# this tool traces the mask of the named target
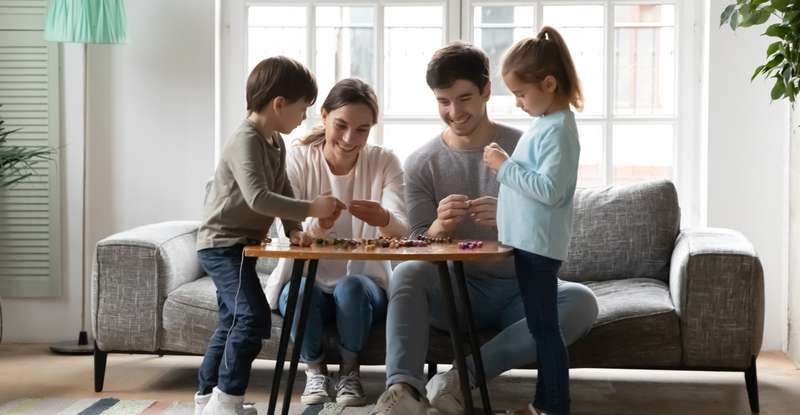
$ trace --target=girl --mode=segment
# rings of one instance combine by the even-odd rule
[[[511,157],[495,142],[484,149],[484,163],[496,172],[500,187],[498,202],[497,220],[500,242],[515,248],[515,264],[529,329],[536,343],[539,369],[534,402],[518,414],[568,414],[570,410],[568,356],[559,325],[557,306],[557,272],[566,256],[571,227],[573,200],[576,184],[580,150],[577,127],[570,105],[579,111],[583,108],[583,99],[580,83],[568,48],[559,33],[551,27],[543,27],[536,38],[523,39],[510,48],[504,57],[501,72],[505,84],[516,97],[516,105],[531,116],[538,118],[520,140]]]
[[[323,218],[334,218],[344,206],[332,196],[319,196],[311,202],[295,199],[285,171],[285,149],[281,133],[288,134],[303,121],[306,109],[316,100],[317,88],[313,75],[299,62],[283,57],[265,59],[253,69],[247,81],[246,94],[248,115],[234,134],[225,144],[205,206],[204,219],[198,231],[197,247],[200,263],[216,285],[219,308],[219,324],[211,338],[199,371],[199,389],[195,397],[195,414],[210,415],[227,415],[256,414],[255,407],[242,405],[248,383],[252,362],[262,348],[262,339],[269,337],[271,324],[269,307],[255,270],[256,258],[244,258],[243,247],[263,239],[275,217],[280,217],[292,242],[301,245],[310,245],[310,238],[303,233],[298,222],[309,216]]]
[[[380,147],[367,144],[370,129],[378,121],[378,105],[375,93],[369,85],[357,79],[343,79],[332,88],[321,108],[322,126],[300,141],[287,155],[288,174],[296,196],[303,198],[329,192],[349,205],[348,210],[334,220],[309,220],[305,225],[306,232],[313,237],[333,237],[363,239],[374,239],[381,235],[392,237],[405,237],[408,229],[403,196],[403,174],[398,158],[392,153]],[[320,261],[313,291],[309,318],[301,350],[301,360],[307,365],[305,390],[301,396],[302,403],[311,405],[334,400],[343,405],[361,406],[367,402],[360,382],[358,356],[368,338],[372,324],[384,321],[387,305],[386,291],[391,270],[389,261]],[[289,261],[281,260],[269,279],[267,290],[270,303],[285,315],[286,311],[291,267]],[[332,393],[326,367],[324,344],[324,326],[334,322],[338,339],[338,353],[341,357],[338,380]]]

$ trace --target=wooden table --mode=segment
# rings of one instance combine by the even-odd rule
[[[459,249],[457,243],[445,244],[433,244],[427,247],[366,249],[362,246],[354,249],[342,249],[329,246],[315,246],[309,247],[260,245],[246,246],[244,254],[249,257],[269,257],[294,259],[289,293],[269,399],[268,414],[274,415],[289,340],[305,262],[310,260],[299,318],[282,409],[282,415],[288,414],[297,367],[312,295],[312,289],[315,282],[317,266],[320,259],[339,260],[395,260],[399,261],[414,260],[430,261],[438,265],[441,290],[450,331],[461,388],[464,398],[466,413],[473,414],[474,408],[469,386],[463,345],[467,336],[475,364],[477,381],[480,391],[483,408],[486,414],[492,414],[475,324],[473,318],[465,280],[463,261],[498,261],[512,255],[513,250],[496,242],[484,242],[480,249]],[[466,337],[459,323],[455,305],[455,298],[461,299],[465,315]],[[453,264],[458,295],[454,292],[447,261]]]

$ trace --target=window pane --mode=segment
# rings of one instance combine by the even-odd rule
[[[584,115],[602,115],[605,101],[604,95],[605,73],[604,28],[604,7],[599,5],[569,5],[567,6],[544,6],[543,11],[543,23],[554,27],[562,34],[569,49],[582,84],[585,102]]]
[[[674,113],[675,97],[675,9],[673,5],[628,5],[615,7],[615,93],[614,98],[616,115],[670,115]]]
[[[387,122],[384,126],[384,133],[383,146],[392,150],[398,157],[403,165],[406,159],[409,155],[443,131],[444,127],[441,123],[434,123],[430,122],[426,123],[419,122],[411,123],[395,123]]]
[[[374,22],[375,10],[371,7],[317,7],[316,12],[317,33],[316,38],[316,75],[319,86],[320,98],[317,103],[318,108],[334,83],[342,79],[352,77],[360,78],[374,87],[375,83],[374,77],[375,55],[375,35]]]
[[[579,165],[578,183],[578,187],[588,187],[601,186],[605,184],[603,178],[603,150],[604,146],[603,133],[603,126],[598,124],[579,124],[578,127],[580,140],[581,150]]]
[[[385,113],[415,115],[436,113],[436,103],[425,81],[425,74],[428,63],[434,52],[443,45],[443,8],[439,6],[398,6],[384,8],[385,21],[384,46],[384,91]]]
[[[492,86],[492,97],[488,103],[488,112],[494,116],[527,116],[522,111],[515,107],[515,100],[504,84],[500,72],[500,65],[502,57],[506,50],[520,39],[534,35],[533,23],[535,11],[534,7],[528,6],[480,6],[473,9],[473,20],[474,24],[473,43],[486,52],[489,57],[491,66],[490,71]]]
[[[248,73],[260,61],[271,56],[282,55],[290,57],[306,64],[306,31],[305,27],[306,7],[289,7],[253,6],[248,9]]]
[[[674,130],[672,125],[635,124],[631,125],[626,124],[613,126],[613,140],[614,184],[623,184],[658,179],[671,179],[673,166],[673,154]]]

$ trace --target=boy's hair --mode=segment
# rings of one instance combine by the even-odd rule
[[[569,99],[570,104],[578,111],[583,110],[584,100],[581,84],[568,48],[561,35],[552,27],[544,26],[536,37],[523,39],[512,46],[506,53],[503,60],[501,71],[502,77],[512,72],[521,82],[538,84],[548,76],[553,76],[557,82],[556,93]]]
[[[275,98],[281,96],[291,103],[295,102],[301,98],[312,105],[316,100],[318,90],[314,75],[302,64],[290,58],[283,56],[277,56],[262,60],[253,69],[248,78],[246,86],[246,100],[248,113],[259,112]]]
[[[379,113],[378,100],[375,91],[370,85],[359,79],[355,78],[347,78],[336,83],[330,91],[322,105],[321,109],[329,113],[344,106],[362,104],[367,106],[372,112],[372,125],[377,124]],[[325,137],[325,131],[324,126],[313,129],[311,133],[298,141],[299,145],[309,145],[318,144],[324,141]]]
[[[440,89],[449,88],[459,79],[470,81],[482,91],[489,81],[489,69],[490,65],[488,56],[479,48],[469,43],[461,41],[455,41],[436,51],[428,65],[426,75],[426,82],[431,89]]]

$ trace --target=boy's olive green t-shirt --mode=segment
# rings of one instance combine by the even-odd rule
[[[294,229],[301,229],[299,222],[309,214],[310,202],[295,199],[286,171],[286,150],[282,137],[276,131],[267,137],[262,136],[251,121],[245,119],[234,134],[225,144],[204,209],[203,220],[198,231],[197,250],[257,243],[265,237],[275,217],[281,218],[287,235]]]

